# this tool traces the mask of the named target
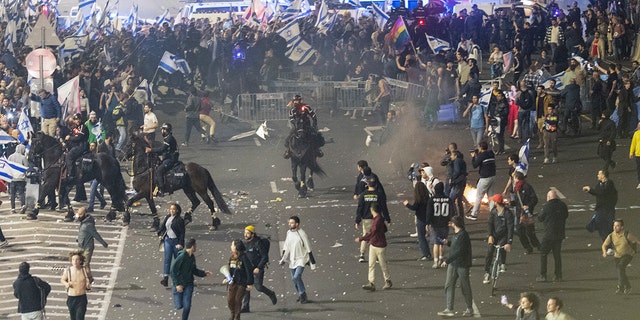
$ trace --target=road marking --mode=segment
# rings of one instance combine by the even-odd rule
[[[473,316],[476,318],[481,318],[481,315],[479,310],[475,302],[475,300],[472,300],[472,304],[473,314],[474,312]]]
[[[254,137],[253,139],[256,145],[256,146],[260,147],[261,146],[261,142],[259,141],[257,137]]]
[[[124,249],[125,240],[127,235],[128,227],[124,227],[121,238],[118,244],[118,248],[115,259],[114,264],[116,267],[114,271],[110,274],[110,278],[105,297],[105,302],[99,316],[99,319],[106,319],[107,312],[109,308],[113,292],[114,287],[117,279],[118,272],[120,268]]]
[[[275,181],[271,181],[270,184],[272,193],[278,193],[278,189]]]
[[[566,197],[555,187],[550,187],[550,191],[551,190],[555,191],[559,198],[562,199],[566,199]]]

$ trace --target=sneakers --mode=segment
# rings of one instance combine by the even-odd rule
[[[621,294],[623,293],[623,289],[619,286],[617,286],[615,293],[617,294]]]
[[[505,273],[506,272],[506,268],[505,264],[501,264],[499,268],[499,272],[501,273]]]
[[[472,309],[467,309],[462,313],[462,317],[473,317],[474,315],[474,313]]]
[[[26,205],[23,205],[20,210],[20,214],[23,215],[26,213],[27,207]]]
[[[490,275],[489,273],[485,273],[483,279],[483,284],[487,284],[490,283]]]
[[[0,242],[0,248],[5,247],[9,245],[9,243],[6,239],[5,241]]]
[[[470,220],[475,221],[477,220],[477,216],[471,215],[466,215],[465,218]]]
[[[269,294],[269,297],[273,305],[277,304],[277,297],[275,293],[274,292],[271,292],[270,296]]]
[[[421,258],[417,259],[417,261],[426,261],[430,259],[426,256],[422,256]]]
[[[454,312],[448,309],[446,309],[437,313],[438,316],[451,317],[452,317],[456,314]]]
[[[636,189],[640,190],[640,182],[636,187]]]
[[[37,220],[37,215],[36,215],[31,214],[27,215],[25,219],[28,220]]]
[[[543,275],[540,275],[536,277],[536,282],[547,282],[547,277]]]
[[[410,234],[410,237],[413,238],[417,238],[418,237],[418,233],[417,232],[415,233]]]
[[[375,291],[376,289],[375,290],[375,285],[373,283],[369,282],[368,284],[362,286],[362,289],[370,291]],[[385,285],[386,287],[386,284]]]
[[[543,162],[545,164],[549,164],[550,163],[550,159],[549,158],[545,158]]]
[[[361,263],[367,262],[366,261],[366,260],[364,256],[364,254],[361,254],[359,257],[358,261]]]
[[[392,283],[391,280],[386,280],[385,283],[384,287],[383,285],[383,290],[386,290],[391,288],[392,287]]]
[[[552,163],[556,163],[557,161],[557,159],[555,157],[552,159]]]
[[[15,208],[13,208],[10,210],[11,214],[16,214],[17,212]]]
[[[631,289],[632,288],[629,287],[625,288],[623,292],[625,295],[629,295],[631,293]]]
[[[188,147],[188,142],[184,142],[180,145],[183,147]]]
[[[436,260],[432,266],[432,269],[436,269],[440,268],[440,261],[438,260]]]
[[[607,256],[613,256],[614,254],[614,250],[612,248],[608,248],[606,252]]]
[[[166,276],[163,276],[163,278],[160,282],[161,285],[165,287],[168,287],[168,276],[164,275]]]

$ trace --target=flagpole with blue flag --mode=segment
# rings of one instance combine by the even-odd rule
[[[18,121],[17,128],[18,126],[19,135],[18,140],[19,138],[20,143],[24,143],[25,140],[29,137],[29,133],[30,133],[34,132],[33,128],[26,111],[27,111],[26,108],[23,108]]]
[[[10,182],[12,181],[14,176],[23,175],[27,171],[27,167],[17,163],[8,160],[3,156],[0,160],[0,179]]]
[[[516,171],[522,172],[525,176],[527,175],[529,166],[529,145],[530,139],[527,139],[527,140],[522,146],[519,151],[519,161],[516,167]]]

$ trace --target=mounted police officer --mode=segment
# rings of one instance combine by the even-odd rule
[[[321,135],[318,131],[317,126],[317,118],[315,112],[311,107],[304,103],[302,97],[299,95],[295,95],[292,101],[289,102],[287,106],[290,108],[289,115],[289,120],[292,126],[292,129],[288,137],[285,142],[286,152],[285,150],[284,158],[286,159],[290,158],[291,154],[289,142],[292,136],[296,135],[299,131],[303,131],[311,137],[311,141],[318,141],[321,139]],[[317,143],[316,156],[321,157],[325,154],[318,148],[325,143]]]
[[[75,162],[82,154],[88,151],[89,147],[88,141],[89,131],[87,127],[83,123],[82,115],[80,113],[76,113],[72,118],[72,127],[69,133],[62,142],[68,149],[68,151],[65,160],[67,176],[67,180],[75,180],[76,167]]]
[[[178,161],[179,154],[177,150],[177,142],[172,133],[172,125],[169,123],[163,123],[161,127],[161,131],[163,139],[163,143],[161,146],[153,148],[147,147],[146,150],[147,153],[153,153],[162,155],[162,162],[156,169],[155,176],[156,174],[156,180],[158,184],[158,192],[157,196],[162,196],[165,190],[164,181],[164,174],[174,166]]]

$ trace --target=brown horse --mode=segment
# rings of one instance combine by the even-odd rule
[[[152,193],[156,185],[155,180],[152,178],[155,173],[153,169],[158,158],[153,155],[145,152],[146,147],[150,146],[143,135],[133,134],[126,149],[126,157],[133,160],[133,188],[137,193],[127,201],[126,205],[127,209],[124,216],[123,221],[126,224],[130,222],[130,216],[129,209],[134,202],[144,198],[147,200],[153,217],[152,229],[159,229],[159,220],[154,200]],[[184,219],[187,224],[192,221],[192,214],[201,202],[196,195],[197,194],[201,197],[208,206],[212,219],[211,230],[216,230],[221,223],[217,216],[213,201],[208,195],[208,191],[210,191],[220,210],[225,213],[231,213],[222,195],[216,186],[208,170],[194,162],[190,162],[185,165],[186,172],[183,184],[178,186],[171,186],[172,191],[176,191],[182,189],[192,204],[190,209],[185,213]]]

